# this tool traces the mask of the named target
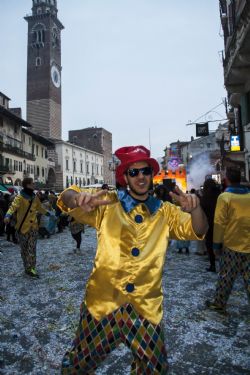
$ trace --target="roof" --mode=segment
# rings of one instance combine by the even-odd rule
[[[27,129],[22,129],[24,133],[28,134],[28,135],[32,136],[33,139],[42,144],[48,146],[52,146],[55,144],[49,140],[48,139],[43,137],[39,135],[34,133],[31,131]]]
[[[5,95],[5,94],[0,91],[0,96],[2,96],[9,100],[12,100],[10,98]]]
[[[28,127],[32,127],[32,125],[27,122],[18,116],[17,116],[9,110],[1,106],[0,107],[0,114],[1,114],[6,117],[16,122],[18,125]]]

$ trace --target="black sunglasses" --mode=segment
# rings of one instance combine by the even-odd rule
[[[128,168],[127,173],[130,177],[134,177],[138,176],[140,172],[144,175],[147,176],[151,175],[153,170],[152,169],[152,168],[148,166],[148,167],[139,168],[135,168],[129,169]]]

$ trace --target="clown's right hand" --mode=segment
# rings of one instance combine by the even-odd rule
[[[107,192],[106,190],[102,190],[96,193],[92,194],[85,192],[78,193],[72,190],[69,190],[62,194],[62,199],[65,204],[70,208],[75,208],[79,207],[84,210],[83,211],[87,212],[91,212],[92,211],[99,206],[106,205],[107,205],[113,202],[109,201],[111,200],[101,199]]]

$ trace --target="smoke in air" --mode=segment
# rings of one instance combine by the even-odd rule
[[[211,175],[216,172],[214,166],[212,166],[208,155],[204,154],[202,154],[198,156],[194,156],[191,163],[190,162],[189,172],[187,176],[187,185],[189,192],[192,188],[196,189],[200,189],[200,188],[203,184],[207,175]]]

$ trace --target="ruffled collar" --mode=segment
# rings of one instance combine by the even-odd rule
[[[27,194],[24,190],[21,190],[20,195],[24,197],[25,199],[30,200],[35,198],[35,193],[32,193],[32,195]]]
[[[145,201],[140,201],[135,199],[129,194],[127,190],[119,190],[118,193],[118,198],[125,212],[128,213],[132,211],[137,205],[141,204],[145,204],[151,214],[154,214],[159,209],[162,204],[162,202],[158,199],[150,195],[149,196]]]

